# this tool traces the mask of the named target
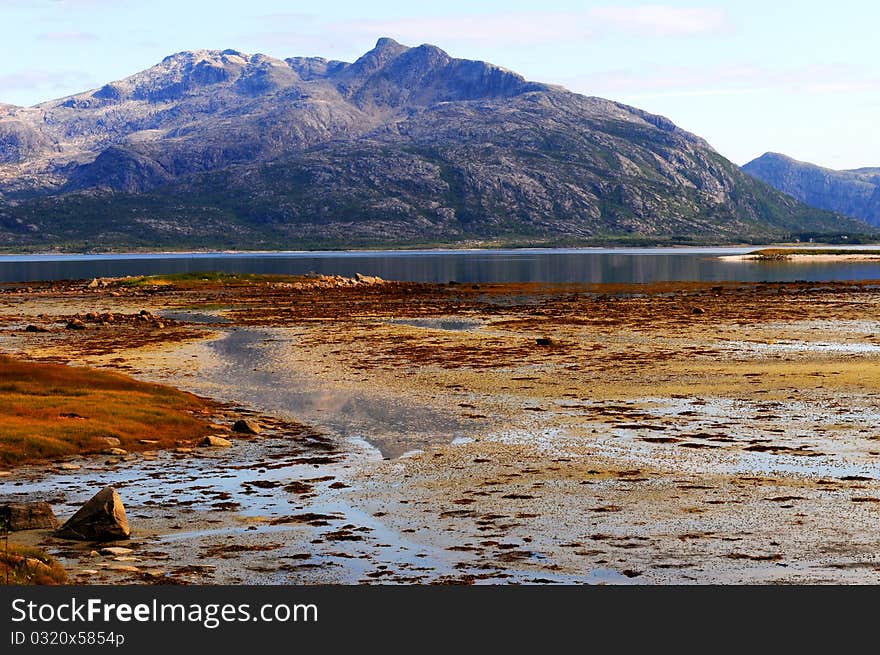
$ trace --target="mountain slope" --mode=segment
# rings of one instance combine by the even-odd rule
[[[751,175],[811,206],[825,209],[863,220],[872,225],[880,225],[880,168],[867,168],[838,171],[795,160],[779,153],[767,153],[747,164],[742,169]]]
[[[152,68],[99,89],[28,108],[0,107],[0,245],[236,247],[284,247],[435,243],[469,240],[562,243],[623,239],[663,242],[773,241],[794,236],[866,232],[866,225],[808,207],[743,173],[703,141],[665,119],[625,105],[529,81],[512,72],[487,63],[454,59],[435,46],[408,47],[381,38],[375,48],[351,64],[317,58],[277,59],[230,50],[179,52]]]

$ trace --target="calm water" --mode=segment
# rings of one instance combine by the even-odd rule
[[[235,273],[290,274],[316,273],[350,275],[357,273],[379,276],[386,279],[427,282],[599,282],[632,283],[663,281],[767,281],[880,279],[880,262],[827,262],[805,263],[728,262],[718,259],[719,255],[746,253],[755,247],[739,248],[540,249],[528,250],[319,252],[77,255],[0,255],[0,282],[14,282],[214,271]]]

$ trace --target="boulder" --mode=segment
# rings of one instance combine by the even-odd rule
[[[107,541],[125,539],[130,538],[130,528],[121,498],[115,489],[108,486],[103,489],[84,504],[54,535],[60,538],[74,540],[101,541]]]
[[[0,515],[10,531],[15,531],[37,529],[56,529],[59,524],[50,504],[46,502],[33,502],[31,503],[11,503],[0,505]]]
[[[247,434],[257,435],[261,433],[261,427],[255,421],[248,419],[238,419],[233,425],[233,429],[235,432]]]
[[[231,441],[219,436],[210,435],[205,437],[202,443],[203,446],[216,447],[230,447],[233,445]]]

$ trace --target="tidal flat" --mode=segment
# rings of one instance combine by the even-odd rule
[[[115,458],[85,454],[8,468],[0,479],[0,500],[47,500],[62,520],[106,484],[119,489],[131,522],[130,554],[105,555],[93,544],[60,540],[43,530],[12,533],[11,542],[46,548],[78,583],[286,584],[291,583],[619,584],[878,583],[880,579],[880,284],[867,282],[711,283],[673,282],[647,285],[417,284],[358,277],[195,276],[7,285],[0,290],[0,352],[20,360],[88,365],[175,387],[216,402],[218,427],[246,417],[264,427],[259,435],[234,435],[232,448],[204,448],[195,440]]]

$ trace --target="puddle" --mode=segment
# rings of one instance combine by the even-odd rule
[[[788,352],[822,353],[837,354],[871,354],[880,353],[880,345],[871,343],[810,342],[796,341],[782,341],[770,343],[739,341],[728,341],[717,344],[720,348],[738,351],[748,351],[765,353]]]
[[[204,324],[225,324],[231,321],[218,313],[174,310],[163,310],[157,313],[163,317],[172,320],[182,322]]]
[[[437,330],[452,331],[474,331],[483,328],[485,325],[484,321],[463,319],[438,317],[437,318],[394,319],[388,322],[395,325],[404,325],[414,327]]]
[[[434,445],[448,443],[459,437],[466,437],[481,426],[479,421],[464,422],[455,414],[437,407],[422,405],[393,396],[355,391],[339,386],[318,386],[320,381],[296,372],[294,366],[288,365],[292,337],[287,329],[255,330],[238,329],[230,332],[223,338],[211,342],[208,346],[219,358],[218,365],[207,370],[195,381],[188,381],[189,389],[198,392],[200,387],[208,395],[219,395],[263,411],[280,414],[344,439],[366,439],[387,458],[397,458],[410,451],[426,449]],[[218,387],[222,388],[222,393],[215,392]]]

